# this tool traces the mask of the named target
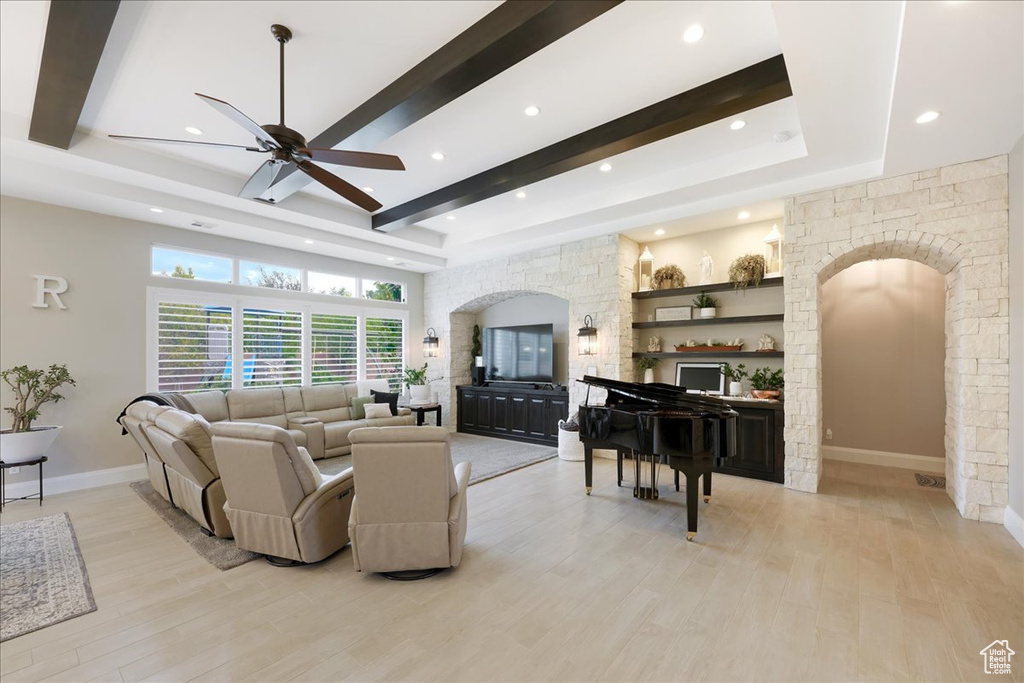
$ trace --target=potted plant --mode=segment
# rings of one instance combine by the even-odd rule
[[[729,268],[729,279],[736,289],[744,288],[750,284],[760,286],[766,271],[766,262],[763,255],[748,254],[735,259]]]
[[[722,373],[728,383],[728,396],[742,396],[742,380],[749,376],[744,364],[739,364],[734,368],[728,363],[722,364]]]
[[[636,365],[638,369],[643,371],[643,383],[654,383],[654,369],[660,362],[660,358],[646,357],[641,357],[636,360]]]
[[[767,367],[763,367],[756,370],[750,378],[752,389],[751,393],[755,398],[778,399],[784,386],[783,370],[779,369],[774,371]]]
[[[471,369],[477,367],[483,367],[482,346],[481,337],[480,335],[481,331],[479,325],[475,324],[473,328],[471,354],[475,358]]]
[[[706,292],[701,292],[700,295],[693,300],[692,305],[699,310],[699,314],[700,318],[705,319],[715,318],[717,312],[718,302]]]
[[[673,264],[668,264],[657,269],[654,274],[653,279],[654,289],[664,289],[681,288],[685,286],[686,280],[684,273],[679,267]]]
[[[415,405],[427,404],[430,403],[430,388],[427,384],[426,376],[427,370],[426,362],[420,369],[409,367],[404,370],[404,381],[409,390],[410,398],[410,402]]]
[[[62,426],[32,426],[32,422],[39,417],[41,406],[47,403],[57,403],[65,397],[57,391],[64,385],[76,385],[65,365],[51,365],[47,370],[37,369],[33,370],[24,365],[0,372],[0,377],[14,392],[15,404],[4,409],[12,415],[12,428],[0,432],[0,458],[6,463],[13,463],[31,461],[44,455],[59,435]]]

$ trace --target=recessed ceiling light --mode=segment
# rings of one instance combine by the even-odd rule
[[[151,206],[150,211],[154,213],[163,213],[164,211],[163,209],[156,207],[152,207]]]
[[[533,117],[537,116],[540,112],[540,108],[534,105],[527,106],[524,111],[524,114],[529,117]]]
[[[687,43],[694,43],[700,40],[704,34],[704,30],[702,26],[698,24],[693,24],[686,29],[683,34],[683,40]]]
[[[661,236],[665,234],[665,230],[662,228],[660,228],[654,231],[656,236]]]
[[[599,170],[603,172],[608,172],[612,169],[612,165],[610,163],[604,162],[599,168]]]
[[[935,111],[927,111],[919,115],[916,119],[916,123],[921,124],[928,123],[933,121],[940,117],[940,113]]]
[[[305,239],[304,242],[305,244],[310,245],[314,244],[314,240],[310,239]]]
[[[519,191],[515,195],[517,199],[522,199],[526,198],[527,194],[523,191]]]
[[[746,211],[740,211],[737,217],[740,220],[745,220],[747,219],[751,216],[750,212]]]
[[[431,154],[431,158],[435,160],[440,161],[445,159],[445,155],[441,152],[438,151]]]
[[[202,130],[196,127],[192,126],[186,126],[185,131],[193,135],[199,136],[203,134]]]
[[[386,260],[389,261],[393,261],[396,259],[393,257],[386,257]]]
[[[734,131],[740,130],[740,129],[744,128],[746,124],[745,121],[737,119],[730,124],[730,129]]]
[[[454,215],[448,215],[446,219],[452,221],[456,219],[456,216]]]
[[[366,194],[371,194],[374,192],[374,188],[367,186],[362,188],[363,192],[368,193]]]

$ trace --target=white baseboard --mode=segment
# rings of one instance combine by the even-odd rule
[[[146,478],[147,472],[144,462],[131,465],[62,476],[46,477],[44,472],[43,486],[45,496],[133,481]],[[38,477],[25,481],[7,484],[5,494],[8,498],[35,495],[38,491]],[[35,470],[34,466],[26,469]]]
[[[1008,506],[1006,506],[1004,514],[1004,526],[1021,546],[1024,546],[1024,519]]]
[[[823,445],[821,449],[822,457],[826,459],[907,469],[915,469],[941,473],[945,471],[945,462],[944,458],[869,450],[844,447],[828,446]]]

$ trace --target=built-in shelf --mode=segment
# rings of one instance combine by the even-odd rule
[[[767,351],[763,352],[753,351],[729,351],[721,352],[709,351],[694,352],[636,352],[631,355],[635,358],[672,358],[676,359],[688,357],[749,357],[753,356],[762,357],[784,357],[784,351]]]
[[[763,315],[737,316],[709,318],[697,318],[689,320],[665,321],[637,322],[631,323],[634,329],[668,328],[714,324],[731,324],[765,322],[784,321],[784,314],[767,314]]]
[[[746,289],[735,290],[733,283],[726,282],[705,285],[701,285],[670,289],[656,290],[632,293],[632,298],[641,300],[667,297],[693,295],[704,292],[744,291],[757,288],[753,285],[749,285]],[[783,286],[783,277],[764,278],[759,286],[760,288]]]

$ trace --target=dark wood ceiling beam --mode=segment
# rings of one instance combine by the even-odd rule
[[[119,6],[119,0],[51,0],[37,86],[28,136],[30,140],[62,149],[69,148]]]
[[[309,147],[332,148],[344,144],[346,148],[366,150],[374,149],[379,143],[406,128],[619,4],[622,0],[516,0],[505,2],[414,67],[402,76],[309,142]],[[279,201],[305,186],[310,180],[290,167],[281,172],[272,187],[275,200]]]
[[[783,56],[779,55],[692,89],[526,155],[374,215],[371,224],[376,231],[390,232],[416,223],[637,148],[790,96],[792,92]]]

